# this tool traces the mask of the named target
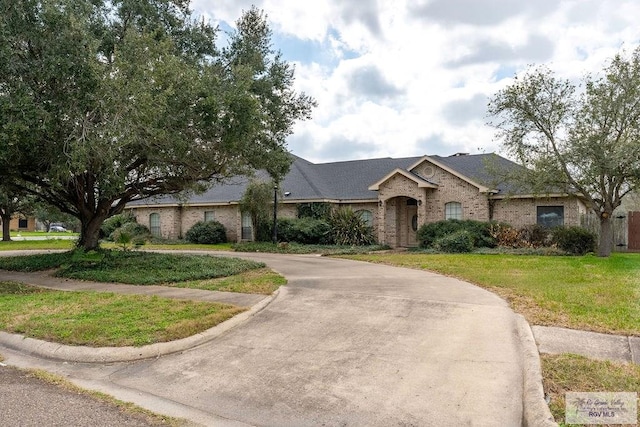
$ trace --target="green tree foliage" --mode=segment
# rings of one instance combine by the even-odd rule
[[[88,251],[98,246],[99,228],[105,219],[122,211],[128,202],[157,195],[196,191],[229,176],[264,168],[277,180],[286,173],[291,162],[284,143],[295,121],[308,118],[315,101],[293,90],[293,69],[272,46],[266,16],[254,7],[243,14],[224,48],[216,47],[217,29],[192,17],[186,0],[60,0],[20,1],[0,0],[0,177],[29,190],[43,200],[78,218],[82,224],[79,245]]]
[[[322,220],[327,220],[330,216],[332,211],[332,207],[330,203],[324,202],[311,202],[309,203],[301,203],[296,205],[297,213],[297,218],[310,218]]]
[[[56,207],[44,202],[40,201],[34,203],[33,214],[37,220],[45,226],[45,230],[48,231],[52,223],[59,223],[64,224],[65,228],[69,230],[79,230],[79,222],[77,218],[69,214],[63,213]]]
[[[268,181],[251,180],[245,191],[242,198],[238,204],[242,212],[248,212],[252,219],[252,223],[254,234],[254,240],[259,241],[269,241],[271,237],[271,223],[269,220],[273,212],[274,189],[275,185],[273,181],[267,182]]]
[[[609,256],[612,249],[612,215],[625,196],[637,188],[640,178],[640,48],[636,48],[631,55],[617,54],[606,66],[601,76],[586,76],[580,86],[558,78],[548,68],[540,67],[531,70],[494,95],[489,105],[489,113],[506,150],[529,169],[523,179],[536,193],[563,192],[576,192],[583,196],[591,210],[600,218],[599,256]]]

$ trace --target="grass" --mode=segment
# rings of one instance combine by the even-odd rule
[[[50,240],[37,240],[15,241],[3,242],[5,241],[0,241],[0,251],[27,250],[69,250],[73,248],[75,244],[75,240],[48,239]]]
[[[51,232],[51,233],[43,231],[26,231],[10,230],[10,237],[41,237],[54,238],[59,237],[78,236],[80,233],[66,232]],[[0,232],[0,238],[3,238],[3,233]]]
[[[588,255],[580,257],[560,256],[528,256],[514,255],[394,253],[390,254],[369,254],[347,256],[353,259],[428,270],[460,278],[488,289],[502,296],[509,301],[515,311],[522,313],[531,324],[556,326],[610,333],[640,336],[640,254],[626,254],[616,253],[607,259]]]
[[[248,271],[228,277],[203,280],[180,282],[172,285],[178,287],[201,289],[215,291],[220,291],[246,293],[270,295],[281,286],[286,284],[286,279],[280,275],[266,268]]]
[[[563,354],[561,355],[541,355],[542,369],[544,379],[543,383],[545,392],[551,397],[550,408],[555,420],[563,425],[565,417],[565,394],[570,391],[589,392],[603,391],[610,392],[640,392],[640,366],[634,364],[592,360],[578,355]]]
[[[189,425],[189,423],[185,420],[157,414],[129,402],[124,402],[104,393],[95,391],[89,391],[79,387],[62,377],[39,369],[32,369],[24,371],[25,375],[32,377],[44,382],[58,387],[64,391],[85,396],[106,404],[121,412],[135,417],[139,417],[150,424],[161,426],[177,427]]]
[[[93,347],[108,346],[139,346],[160,342],[166,342],[194,335],[214,326],[245,310],[232,305],[171,299],[154,296],[124,295],[110,293],[53,291],[11,282],[0,282],[0,329],[12,333],[18,333],[34,338],[71,345],[84,345]]]

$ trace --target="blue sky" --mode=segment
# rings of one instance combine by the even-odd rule
[[[193,11],[228,29],[252,4],[265,11],[274,34],[273,44],[296,68],[296,88],[314,97],[319,103],[311,120],[298,123],[288,141],[290,151],[311,161],[318,162],[380,157],[399,157],[425,155],[449,155],[459,152],[501,152],[494,130],[486,124],[486,105],[489,98],[532,64],[546,64],[560,76],[577,80],[587,73],[597,73],[612,56],[624,49],[632,51],[640,40],[640,26],[635,22],[640,14],[640,3],[636,0],[394,0],[215,0],[194,0],[192,4]]]

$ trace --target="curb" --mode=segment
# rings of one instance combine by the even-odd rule
[[[530,427],[558,427],[545,400],[544,392],[542,382],[542,376],[540,360],[538,349],[530,326],[522,315],[516,314],[517,329],[521,344],[523,367],[523,426]]]
[[[280,287],[275,292],[247,310],[201,333],[175,341],[159,343],[138,347],[129,346],[123,347],[90,347],[63,345],[0,331],[0,345],[24,353],[41,358],[82,363],[111,363],[136,361],[158,357],[187,350],[208,342],[220,336],[229,330],[245,322],[265,308],[281,294],[286,295],[286,288]]]

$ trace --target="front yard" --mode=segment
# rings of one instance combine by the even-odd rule
[[[640,254],[615,253],[609,258],[601,258],[594,256],[543,256],[492,254],[446,254],[388,253],[382,254],[348,255],[349,259],[368,261],[427,270],[459,278],[478,285],[502,296],[508,300],[514,310],[524,315],[531,324],[563,327],[608,333],[640,336]]]
[[[247,309],[226,304],[171,299],[145,295],[123,295],[111,293],[54,291],[0,280],[0,330],[49,341],[72,345],[101,346],[137,346],[180,339],[199,333]],[[67,252],[11,257],[0,257],[0,269],[23,271],[55,270],[55,275],[76,279],[144,285],[159,285],[231,292],[270,294],[287,282],[283,277],[266,268],[263,264],[234,258],[206,256],[179,255],[139,252],[106,251],[88,254]]]

